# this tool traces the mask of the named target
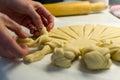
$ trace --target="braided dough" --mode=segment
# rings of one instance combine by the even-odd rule
[[[51,60],[54,65],[61,67],[66,67],[64,68],[70,67],[73,61],[76,60],[81,56],[83,60],[87,67],[88,68],[93,70],[100,69],[109,69],[112,63],[111,59],[113,59],[117,61],[120,61],[120,28],[110,26],[102,25],[84,24],[86,25],[76,25],[61,27],[55,28],[53,29],[48,33],[45,27],[42,29],[41,34],[43,34],[36,39],[29,38],[25,39],[22,39],[18,38],[18,40],[17,40],[19,44],[23,44],[23,43],[29,46],[30,47],[38,47],[42,46],[42,49],[39,50],[27,55],[27,56],[24,57],[24,60],[28,62],[32,62],[37,61],[43,58],[46,54],[53,53],[51,57]]]

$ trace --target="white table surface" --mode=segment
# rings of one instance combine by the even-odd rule
[[[70,68],[66,69],[59,68],[52,65],[51,64],[50,56],[52,55],[47,55],[45,58],[40,61],[29,64],[24,64],[26,63],[16,61],[12,61],[2,58],[0,58],[0,80],[120,80],[120,63],[118,62],[114,62],[113,60],[113,63],[110,69],[109,70],[95,71],[91,71],[86,69],[85,66],[80,63],[80,60],[75,61]],[[97,14],[81,15],[75,16],[61,17],[55,18],[55,27],[56,27],[79,24],[87,24],[85,23],[92,24],[102,24],[115,26],[120,27],[120,19],[119,19],[115,17],[109,13],[109,10],[106,10],[102,12]]]

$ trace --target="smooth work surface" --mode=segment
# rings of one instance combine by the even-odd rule
[[[59,68],[52,65],[51,64],[51,54],[46,56],[40,61],[29,64],[26,64],[22,62],[15,61],[11,61],[6,59],[0,58],[0,80],[120,80],[120,62],[117,62],[113,61],[113,63],[110,69],[109,70],[95,71],[91,71],[86,68],[83,64],[80,59],[74,62],[70,68],[66,69]],[[69,25],[84,24],[101,24],[115,26],[120,27],[120,19],[119,19],[115,17],[109,13],[109,10],[107,10],[100,13],[95,14],[83,15],[73,16],[63,17],[59,17],[55,18],[55,27],[65,26]]]

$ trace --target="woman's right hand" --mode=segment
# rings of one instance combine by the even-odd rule
[[[25,45],[19,46],[16,41],[10,34],[8,30],[8,29],[15,33],[17,35],[22,38],[26,38],[27,36],[23,31],[21,27],[21,26],[11,19],[6,15],[2,13],[0,13],[0,56],[1,56],[13,59],[18,58],[20,58],[24,56],[28,53],[28,47]]]
[[[49,32],[53,27],[54,25],[54,17],[52,15],[41,3],[30,0],[0,0],[0,12],[1,12],[7,15],[13,20],[17,22],[17,23],[26,27],[29,29],[30,29],[30,33],[34,35],[39,36],[40,34],[40,32],[39,32],[41,28],[45,26]]]

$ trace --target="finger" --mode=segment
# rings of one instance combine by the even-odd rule
[[[22,25],[29,29],[29,24],[32,24],[32,22],[29,16],[24,16],[23,20],[21,22]]]
[[[42,28],[44,26],[40,16],[39,15],[35,10],[33,7],[29,7],[31,8],[28,8],[27,12],[30,17],[31,17],[34,24],[36,28]]]
[[[28,49],[27,45],[24,44],[20,46],[22,47],[22,48],[26,50],[27,49]]]
[[[14,56],[15,54],[17,58],[21,58],[28,54],[28,49],[27,45],[21,45],[21,47],[13,43],[14,44],[13,49],[9,50],[14,53]]]
[[[53,23],[49,23],[47,27],[47,31],[50,31],[53,27]]]
[[[6,58],[15,59],[15,56],[8,52],[6,51],[8,50],[6,50],[1,47],[0,48],[0,54],[1,56]]]
[[[9,18],[10,17],[5,16],[5,22],[4,22],[9,29],[16,33],[19,37],[24,38],[28,37],[28,35],[22,30],[21,26],[14,21]]]
[[[28,53],[28,48],[26,47],[20,47],[14,39],[10,36],[8,31],[7,31],[5,27],[3,32],[3,30],[0,31],[1,32],[0,36],[1,34],[0,39],[0,43],[2,47],[4,47],[5,50],[9,50],[15,57],[20,58],[24,56]]]
[[[33,34],[34,34],[35,30],[30,30],[30,33]]]
[[[31,26],[30,33],[33,34],[35,35],[33,36],[39,36],[40,34],[40,28],[39,30],[35,28],[31,23],[29,26],[30,28]]]
[[[27,25],[29,26],[30,32],[32,34],[34,34],[35,30],[35,27],[31,24]]]
[[[16,40],[16,37],[14,36],[12,36],[13,40],[17,41]]]
[[[53,28],[53,24],[49,23],[45,17],[43,15],[42,18],[44,24],[47,28],[47,31],[49,31]]]
[[[35,30],[35,26],[31,24],[29,24],[29,29],[31,30]]]
[[[40,32],[39,31],[35,31],[34,34],[34,36],[40,36]]]
[[[21,24],[22,24],[27,28],[29,29],[31,34],[35,33],[34,32],[35,27],[32,23],[30,18],[28,16],[24,17],[24,18]]]
[[[43,15],[44,17],[45,18],[46,18],[48,22],[47,29],[49,30],[53,28],[54,24],[54,18],[49,11],[45,8],[43,8],[45,7],[41,5],[41,7],[39,4],[39,7],[37,11],[39,14],[39,15]]]
[[[48,23],[47,19],[43,16],[41,14],[41,18],[42,20],[44,25],[47,27]]]

